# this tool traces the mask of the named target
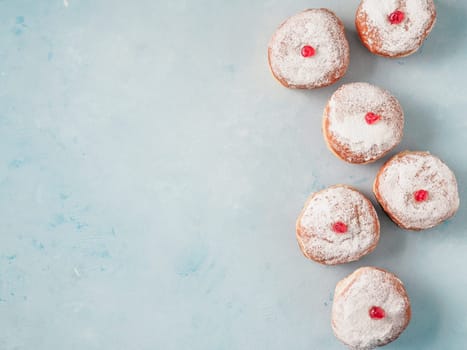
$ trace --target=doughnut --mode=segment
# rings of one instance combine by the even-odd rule
[[[367,83],[359,82],[343,85],[332,95],[325,108],[323,115],[323,134],[328,147],[337,157],[349,163],[362,164],[373,162],[381,158],[399,144],[403,136],[404,116],[402,108],[397,99],[386,90]]]
[[[305,257],[325,265],[341,264],[357,260],[374,250],[379,240],[380,232],[380,226],[376,211],[370,201],[356,189],[346,185],[336,185],[310,195],[296,222],[296,235],[299,246]]]
[[[402,228],[410,230],[421,230],[431,228],[452,217],[457,211],[459,207],[459,198],[456,178],[452,171],[438,158],[427,152],[418,152],[406,151],[396,155],[384,164],[377,174],[373,187],[374,194],[383,209],[394,222]]]
[[[327,9],[309,9],[295,15],[283,22],[273,35],[268,46],[268,59],[270,68],[273,75],[281,84],[288,88],[311,89],[327,86],[332,84],[345,75],[349,64],[349,45],[345,35],[343,23],[334,13]]]
[[[410,55],[416,52],[421,46],[431,31],[436,21],[436,10],[433,0],[362,0],[357,10],[355,22],[358,34],[362,42],[370,52],[381,56],[390,57],[402,57]]]
[[[401,281],[393,274],[380,268],[370,267],[363,267],[358,269],[338,283],[335,289],[332,308],[332,328],[336,337],[350,348],[355,349],[370,349],[387,344],[397,339],[406,328],[411,318],[411,311],[410,302],[406,291]]]

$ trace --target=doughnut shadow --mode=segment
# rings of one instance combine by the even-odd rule
[[[422,349],[427,348],[434,343],[437,338],[440,323],[442,322],[440,308],[439,304],[436,297],[432,291],[439,287],[424,284],[430,281],[426,280],[418,279],[416,284],[411,283],[410,280],[405,283],[412,306],[412,318],[406,331],[401,336],[398,341],[394,344],[396,349]]]

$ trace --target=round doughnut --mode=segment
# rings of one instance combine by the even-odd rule
[[[381,158],[399,144],[403,136],[404,114],[401,106],[396,98],[386,90],[367,83],[359,82],[342,85],[332,96],[325,107],[323,117],[323,134],[329,149],[339,158],[350,163],[363,164],[372,162]]]
[[[327,9],[309,9],[295,15],[283,22],[273,35],[268,47],[268,59],[271,71],[275,78],[283,85],[290,88],[311,89],[331,85],[342,77],[346,73],[349,63],[349,45],[345,35],[343,23],[334,13]]]
[[[374,250],[379,240],[380,232],[380,226],[376,211],[370,201],[356,189],[345,185],[336,185],[310,195],[296,222],[296,235],[301,251],[307,258],[326,265],[341,264],[357,260]]]
[[[358,269],[338,283],[335,289],[332,308],[332,328],[337,338],[352,349],[370,349],[387,344],[397,339],[406,328],[411,318],[411,311],[410,302],[406,291],[401,281],[393,274],[385,270],[373,267],[363,267]]]
[[[379,170],[374,183],[373,190],[377,200],[391,219],[402,228],[412,230],[421,230],[431,228],[453,216],[459,208],[459,198],[456,178],[452,171],[438,158],[427,152],[417,152],[405,151],[394,156]]]
[[[362,0],[357,10],[355,23],[357,31],[362,42],[367,47],[369,51],[375,54],[387,57],[403,57],[412,54],[418,50],[431,31],[436,21],[436,10],[433,0]]]

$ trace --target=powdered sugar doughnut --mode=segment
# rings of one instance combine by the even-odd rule
[[[322,87],[332,84],[343,76],[347,70],[349,63],[349,45],[345,36],[344,27],[341,21],[334,13],[327,9],[309,9],[293,16],[286,20],[275,32],[268,46],[268,57],[271,70],[275,78],[283,85],[290,88],[297,88],[310,89]]]
[[[453,216],[459,208],[459,198],[456,178],[452,171],[438,158],[427,152],[415,152],[405,151],[391,158],[379,171],[373,186],[376,198],[386,212],[394,222],[404,229],[421,230],[433,227]]]
[[[379,240],[380,226],[376,211],[370,201],[362,194],[352,187],[344,185],[336,185],[315,193],[310,196],[297,220],[296,227],[296,234],[299,245],[304,255],[308,258],[320,263],[328,265],[345,263],[357,260],[374,250]]]
[[[350,275],[339,282],[335,289],[332,310],[332,328],[337,338],[353,349],[370,349],[387,344],[397,339],[406,328],[411,318],[411,310],[409,298],[401,281],[393,274],[385,270],[373,267],[363,267],[358,269]]]
[[[436,19],[436,10],[433,0],[362,0],[356,14],[356,25],[357,31],[363,43],[371,52],[382,56],[391,57],[402,57],[410,55],[418,50],[434,26]]]
[[[367,83],[359,83],[345,84],[334,93],[328,102],[323,114],[323,133],[329,149],[337,156],[347,162],[360,164],[372,162],[384,156],[400,142],[403,136],[404,114],[401,106],[395,97],[385,90]]]

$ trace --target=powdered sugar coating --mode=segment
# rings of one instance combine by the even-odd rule
[[[396,339],[406,328],[410,320],[410,303],[406,292],[401,281],[393,274],[383,270],[371,267],[364,267],[357,270],[337,284],[335,291],[332,309],[332,327],[336,337],[353,349],[372,349],[386,344]],[[385,313],[385,317],[381,319],[372,319],[369,315],[369,310],[374,306],[381,307]]]
[[[371,202],[355,189],[342,185],[337,185],[311,195],[304,207],[297,221],[297,238],[304,255],[311,259],[324,264],[339,264],[357,260],[374,249],[379,241],[379,221],[375,210]],[[333,231],[333,225],[337,222],[341,222],[347,225],[347,231],[341,234]]]
[[[325,138],[334,153],[344,160],[353,163],[367,163],[381,158],[401,141],[403,135],[404,119],[404,113],[397,99],[386,90],[367,83],[360,82],[342,85],[331,97],[326,107],[323,118],[323,129]],[[368,112],[376,113],[381,118],[373,124],[368,124],[365,117]]]
[[[427,229],[435,226],[454,215],[459,207],[459,198],[456,178],[452,171],[438,158],[426,152],[403,152],[390,159],[378,173],[374,187],[375,195],[383,208],[393,220],[403,228],[417,230]],[[414,193],[419,190],[428,190],[428,199],[420,202],[415,200]]]
[[[330,85],[345,74],[349,61],[349,46],[345,36],[343,24],[332,12],[326,9],[309,9],[289,18],[280,26],[271,39],[268,50],[269,63],[274,76],[282,83],[288,87],[295,88],[315,88]],[[315,50],[315,54],[311,57],[303,57],[301,53],[302,48],[307,45],[312,46]]]
[[[373,52],[384,55],[394,57],[404,56],[412,53],[418,50],[426,37],[432,29],[434,25],[436,16],[436,10],[433,0],[362,0],[356,15],[357,29],[365,45]],[[388,18],[390,14],[397,10],[404,12],[404,18],[401,24],[391,24]]]

